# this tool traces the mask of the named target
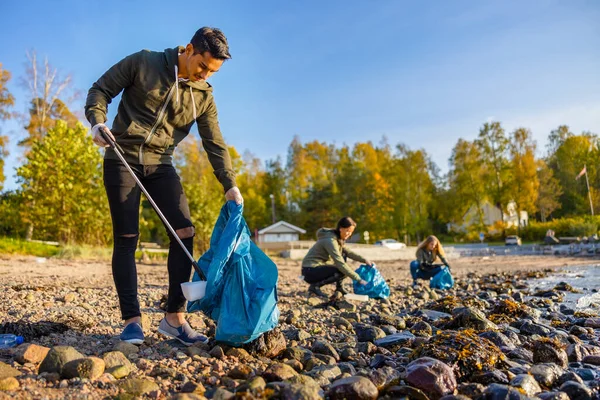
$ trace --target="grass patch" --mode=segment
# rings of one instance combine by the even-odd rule
[[[59,251],[59,247],[52,245],[27,241],[20,239],[0,237],[0,254],[27,255],[31,255],[39,257],[54,257]]]

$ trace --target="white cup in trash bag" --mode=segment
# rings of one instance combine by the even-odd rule
[[[185,282],[181,284],[182,291],[185,297],[189,301],[193,301],[201,299],[205,296],[207,283],[206,281],[195,281],[193,282]]]

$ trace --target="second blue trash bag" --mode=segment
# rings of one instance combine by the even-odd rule
[[[444,290],[452,288],[454,285],[454,280],[452,276],[448,267],[444,266],[438,273],[431,278],[430,283],[430,288],[435,289],[440,289]]]
[[[376,298],[385,299],[389,297],[390,293],[389,287],[380,273],[375,266],[361,265],[355,272],[359,275],[361,279],[366,281],[368,285],[360,285],[356,280],[353,284],[354,292],[356,294],[367,295],[371,298]]]
[[[193,302],[188,302],[187,312],[202,311],[216,322],[215,340],[234,346],[239,346],[249,342],[278,325],[279,311],[277,305],[277,291],[278,271],[275,263],[251,241],[250,232],[242,215],[243,206],[229,200],[222,208],[211,237],[210,248],[199,260],[198,264],[207,277],[207,285],[205,297]],[[193,281],[199,280],[198,274],[194,272]]]

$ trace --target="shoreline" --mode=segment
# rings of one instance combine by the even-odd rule
[[[447,292],[432,291],[423,285],[416,289],[410,288],[409,261],[381,262],[378,267],[389,283],[392,293],[390,300],[362,302],[334,301],[323,306],[320,299],[306,299],[307,284],[299,280],[301,262],[276,259],[280,274],[279,294],[280,326],[267,338],[270,354],[249,347],[247,352],[214,343],[186,348],[157,334],[155,329],[163,314],[162,308],[167,290],[167,271],[164,265],[138,265],[139,293],[146,339],[140,348],[118,342],[121,321],[109,263],[102,262],[47,259],[40,263],[36,257],[0,256],[0,313],[3,323],[29,322],[37,330],[41,329],[40,320],[64,325],[68,330],[34,338],[29,342],[48,350],[60,346],[71,346],[84,356],[102,358],[114,350],[124,353],[127,375],[118,379],[106,372],[93,379],[67,377],[39,372],[41,359],[22,360],[15,349],[0,350],[0,361],[20,374],[10,383],[19,385],[16,391],[0,391],[0,398],[98,399],[131,393],[130,385],[144,381],[148,389],[146,396],[159,399],[201,399],[244,390],[258,381],[255,397],[268,398],[267,394],[297,393],[296,398],[321,398],[346,378],[362,376],[375,383],[380,398],[392,398],[417,386],[405,373],[417,355],[428,356],[452,366],[442,368],[448,379],[457,382],[451,391],[465,395],[468,387],[488,390],[472,385],[498,383],[505,385],[521,373],[525,374],[541,362],[555,362],[566,373],[586,369],[596,373],[596,367],[580,363],[586,355],[600,354],[599,334],[561,304],[561,293],[550,289],[547,297],[528,298],[533,287],[526,288],[526,279],[565,267],[600,265],[598,259],[557,256],[519,256],[473,257],[450,260],[457,287]],[[493,364],[481,371],[485,376],[469,375],[467,365],[448,358],[451,348],[443,354],[435,353],[435,346],[443,348],[465,340],[477,347],[504,354],[513,367]],[[538,346],[555,346],[539,340],[527,330],[559,340],[577,334],[582,347],[567,353],[567,345],[538,352]],[[214,337],[214,322],[201,314],[189,314],[188,318],[192,326]],[[400,346],[377,342],[383,337],[394,338],[395,333],[401,334]],[[422,313],[423,308],[449,313],[440,320]],[[455,336],[454,331],[481,332],[493,345],[477,336]],[[563,333],[539,320],[539,316],[550,317]],[[559,389],[558,381],[546,384],[546,391]],[[571,367],[565,361],[567,357],[579,367]],[[518,326],[522,333],[515,337],[514,326]],[[4,378],[0,364],[0,388]],[[323,291],[333,293],[332,284]],[[186,391],[188,397],[176,396]]]

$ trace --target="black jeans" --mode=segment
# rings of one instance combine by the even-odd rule
[[[330,266],[324,265],[325,266],[311,267],[303,267],[302,272],[305,282],[312,284],[319,283],[327,279],[332,277],[337,274],[341,282],[345,277],[340,271],[339,269],[334,266]]]
[[[104,183],[109,203],[113,227],[114,247],[112,261],[112,271],[123,319],[141,316],[137,293],[137,274],[135,260],[135,252],[139,235],[139,211],[141,190],[123,164],[117,160],[104,160]],[[176,230],[193,226],[190,217],[189,206],[178,175],[174,167],[169,165],[141,165],[129,164],[172,227]],[[189,281],[192,267],[191,263],[175,239],[169,232],[170,242],[168,260],[169,287],[167,305],[167,312],[183,312],[185,301],[180,284]],[[181,239],[189,252],[193,253],[193,237]],[[122,235],[136,235],[133,237],[127,237]]]

